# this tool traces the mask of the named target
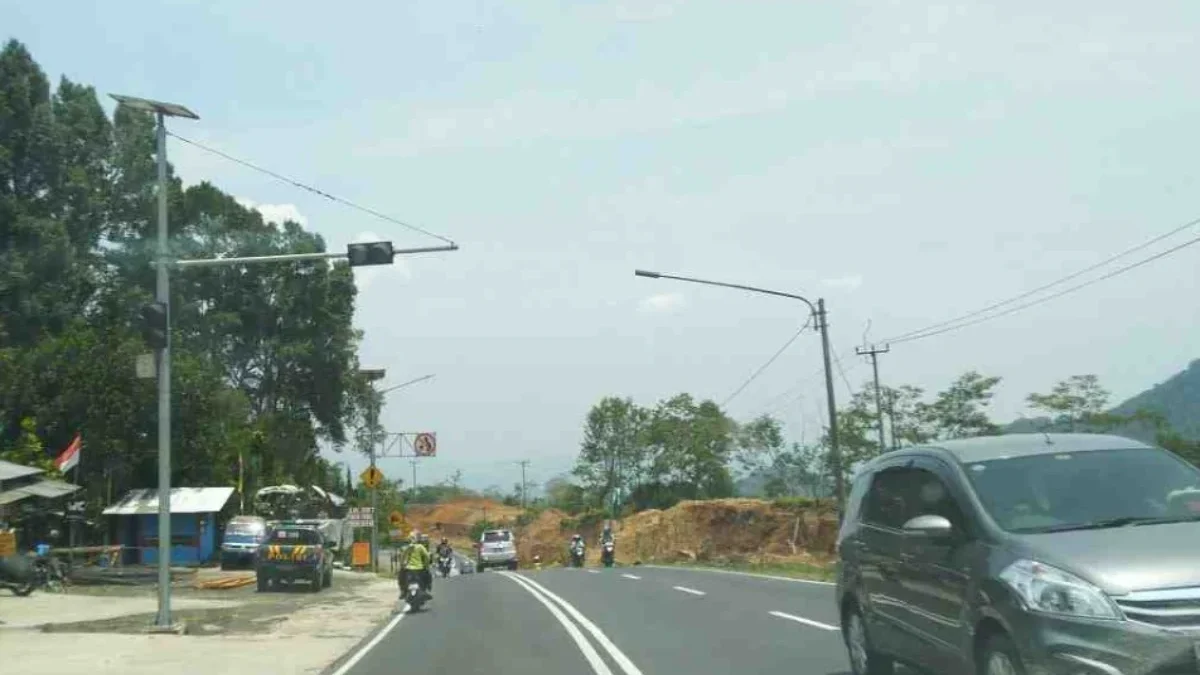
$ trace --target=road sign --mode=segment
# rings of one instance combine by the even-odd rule
[[[369,507],[354,507],[348,510],[347,519],[351,527],[371,527],[373,523],[373,509]]]
[[[401,528],[405,521],[404,516],[398,511],[392,511],[389,516],[389,521],[393,528]]]
[[[378,468],[372,466],[363,471],[360,475],[361,482],[369,489],[375,489],[383,482],[384,476]]]
[[[414,441],[413,446],[415,455],[419,457],[429,457],[436,456],[436,435],[433,433],[418,433]]]

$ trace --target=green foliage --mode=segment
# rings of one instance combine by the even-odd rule
[[[31,432],[54,453],[81,431],[85,444],[79,475],[92,499],[156,484],[155,383],[135,378],[134,359],[145,350],[137,322],[139,307],[152,298],[156,194],[154,123],[150,115],[120,107],[109,120],[92,88],[63,79],[54,90],[25,47],[12,40],[0,51],[0,427],[0,448],[13,455]],[[341,446],[364,420],[366,399],[355,356],[360,336],[351,326],[356,289],[346,264],[305,263],[185,269],[172,271],[173,483],[184,485],[236,485],[240,456],[246,468],[246,491],[275,482],[314,483],[325,487],[346,482],[318,453],[319,440]],[[169,170],[168,194],[172,253],[183,258],[324,251],[324,241],[295,223],[272,224],[207,182],[187,187]],[[32,432],[23,429],[24,420],[37,420]]]
[[[583,510],[586,504],[586,495],[583,487],[572,482],[566,477],[561,476],[550,479],[544,486],[545,500],[548,506],[570,514],[576,514]]]
[[[609,514],[603,510],[597,509],[590,509],[572,518],[564,518],[560,523],[560,531],[570,533],[579,533],[583,531],[597,528],[601,525],[603,521],[609,518]]]

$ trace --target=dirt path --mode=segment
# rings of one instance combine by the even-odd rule
[[[91,675],[160,675],[165,672],[194,672],[202,662],[205,671],[233,675],[245,675],[318,673],[360,641],[373,628],[390,615],[396,606],[395,582],[351,573],[338,573],[333,588],[316,594],[297,590],[260,594],[251,589],[177,592],[175,619],[187,622],[189,635],[147,635],[142,631],[152,622],[154,605],[144,589],[122,589],[96,594],[85,592],[62,596],[44,596],[65,610],[72,604],[78,611],[70,613],[76,621],[50,624],[37,629],[15,627],[15,621],[0,627],[0,637],[6,660],[21,664],[21,672],[30,675],[85,671]],[[134,610],[121,616],[82,616],[97,604]],[[0,603],[0,617],[18,608],[6,599]]]

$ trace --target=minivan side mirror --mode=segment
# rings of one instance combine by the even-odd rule
[[[951,537],[953,533],[953,526],[948,519],[939,515],[928,514],[915,517],[904,523],[902,528],[905,534],[919,536],[931,539],[945,539]]]

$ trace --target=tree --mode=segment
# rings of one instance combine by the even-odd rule
[[[953,439],[999,433],[999,427],[990,420],[986,410],[1001,379],[997,377],[984,376],[974,371],[969,371],[958,378],[945,390],[938,393],[932,403],[919,403],[914,407],[931,439]]]
[[[592,494],[597,502],[606,504],[615,503],[615,497],[626,493],[641,480],[647,459],[646,435],[648,428],[649,413],[626,398],[607,397],[600,400],[588,413],[579,455],[573,472],[585,490]]]
[[[680,394],[658,403],[651,413],[646,435],[651,455],[650,478],[655,483],[682,498],[700,499],[726,497],[733,494],[733,481],[727,466],[736,446],[734,436],[736,425],[714,402],[707,400],[696,402],[689,394]]]
[[[133,359],[145,350],[136,324],[139,307],[154,296],[153,242],[157,191],[153,116],[121,106],[110,121],[92,88],[62,79],[55,91],[23,45],[10,40],[0,52],[0,428],[0,449],[21,444],[25,420],[37,420],[33,434],[49,447],[64,447],[78,430],[88,446],[79,480],[94,498],[156,483],[154,382],[134,378]],[[234,485],[240,459],[247,467],[247,487],[282,481],[313,484],[329,481],[327,463],[318,455],[317,440],[328,440],[340,448],[370,402],[357,373],[356,349],[361,336],[352,328],[355,293],[352,273],[345,264],[311,263],[175,270],[172,283],[173,435],[173,484]],[[294,223],[272,224],[207,182],[186,188],[168,165],[167,199],[172,213],[172,254],[187,257],[325,251],[322,238]]]
[[[547,506],[572,514],[578,513],[584,509],[586,505],[584,489],[578,485],[571,482],[567,476],[556,476],[546,482],[543,489],[546,496]]]
[[[1104,414],[1110,395],[1099,383],[1097,376],[1089,374],[1072,376],[1054,385],[1050,392],[1044,394],[1034,393],[1028,394],[1027,401],[1032,408],[1048,413],[1054,417],[1054,422],[1066,425],[1070,432],[1096,421],[1107,424],[1113,421],[1098,419]]]
[[[925,428],[919,413],[919,406],[924,396],[924,389],[909,385],[902,385],[898,387],[883,386],[881,390],[893,448],[921,444],[930,440],[929,431]]]

